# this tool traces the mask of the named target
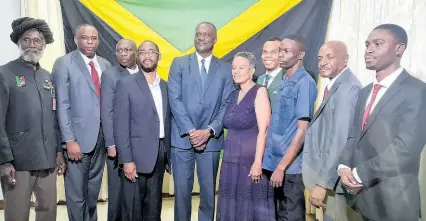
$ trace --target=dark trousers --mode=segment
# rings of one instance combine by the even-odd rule
[[[97,221],[97,202],[102,181],[102,177],[105,163],[106,150],[102,127],[100,127],[97,143],[93,151],[89,153],[83,153],[83,159],[77,162],[68,160],[68,157],[65,150],[65,155],[68,162],[68,168],[65,175],[65,187],[66,201],[69,219],[69,221]]]
[[[214,219],[215,205],[215,196],[216,180],[220,156],[220,151],[204,151],[200,152],[193,149],[186,150],[174,147],[171,150],[172,166],[174,182],[175,197],[174,218],[175,221],[187,221],[191,220],[191,211],[192,207],[191,200],[191,193],[193,189],[195,162],[197,165],[197,170],[198,182],[200,186],[200,203],[198,211],[198,221],[211,221]]]
[[[163,178],[165,170],[166,158],[166,153],[163,140],[160,140],[160,146],[156,164],[153,171],[148,174],[139,173],[135,183],[131,182],[125,177],[124,172],[121,174],[122,186],[121,198],[122,202],[122,221],[161,221],[162,195]]]
[[[107,164],[108,180],[108,221],[121,221],[121,207],[120,202],[121,192],[120,194],[121,188],[121,179],[120,174],[122,173],[122,169],[119,167],[118,158],[117,156],[113,158],[108,156],[107,155],[106,164]]]
[[[302,174],[285,174],[284,179],[283,185],[278,188],[274,188],[274,194],[276,210],[276,217],[277,221],[303,221],[307,218],[305,216],[306,208],[304,194],[304,186],[302,178]],[[272,171],[264,171],[269,181],[272,174]]]
[[[15,176],[16,182],[15,186],[10,186],[2,179],[1,185],[3,192],[5,205],[4,210],[5,221],[29,221],[31,196],[34,191],[36,198],[36,205],[35,210],[36,216],[36,220],[45,221],[56,221],[57,206],[56,208],[57,200],[56,184],[57,176],[55,168],[50,169],[33,171],[16,171]]]

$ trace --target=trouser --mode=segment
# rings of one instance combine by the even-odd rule
[[[56,183],[57,177],[56,168],[51,169],[31,171],[16,171],[15,176],[16,182],[15,186],[9,186],[4,179],[1,180],[5,206],[4,211],[5,221],[29,221],[30,206],[32,193],[34,192],[36,199],[35,214],[36,212],[36,220],[45,221],[56,221],[57,205],[57,198]]]
[[[164,144],[164,140],[160,140],[159,144],[160,146],[156,164],[153,171],[149,174],[139,173],[134,183],[125,177],[124,173],[121,173],[122,189],[121,193],[122,205],[122,221],[161,221],[162,195],[163,178],[165,170],[166,158],[167,160]]]

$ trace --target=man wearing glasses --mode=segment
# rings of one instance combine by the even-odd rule
[[[163,178],[165,170],[169,167],[171,115],[168,103],[167,86],[166,82],[160,78],[156,70],[161,57],[158,46],[152,41],[145,41],[138,47],[137,58],[141,72],[125,77],[118,81],[114,102],[114,135],[120,163],[123,163],[122,186],[122,221],[142,220],[161,221],[162,193]]]

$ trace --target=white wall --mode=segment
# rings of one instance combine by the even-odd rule
[[[16,0],[1,0],[0,13],[1,17],[0,22],[0,43],[1,41],[0,49],[0,66],[12,60],[16,59],[19,55],[19,51],[16,45],[11,41],[9,36],[12,31],[11,25],[12,21],[19,17],[20,17],[20,1]],[[0,192],[0,200],[3,200],[2,190]]]
[[[9,36],[12,31],[11,25],[12,21],[20,17],[20,1],[16,0],[1,0],[0,13],[2,19],[0,21],[0,40],[1,44],[0,49],[0,66],[8,62],[13,59],[16,59],[19,55],[19,51],[16,45],[11,41]]]

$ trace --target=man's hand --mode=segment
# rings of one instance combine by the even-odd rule
[[[196,130],[192,132],[190,132],[190,141],[193,146],[197,147],[203,145],[201,144],[207,143],[207,142],[210,137],[210,131],[207,129],[203,130]]]
[[[349,192],[350,193],[354,195],[358,194],[362,189],[363,185],[357,182],[355,178],[352,173],[351,169],[347,168],[343,168],[339,170],[340,178],[341,176],[341,181],[344,186]]]
[[[126,178],[133,182],[136,182],[136,175],[137,177],[136,171],[136,167],[134,162],[129,162],[131,163],[124,163],[124,168],[123,168]]]
[[[64,159],[63,154],[62,152],[58,152],[56,158],[57,174],[59,176],[64,175],[66,171],[67,167],[67,166]]]
[[[278,167],[277,167],[272,174],[271,178],[270,179],[270,185],[271,185],[275,188],[281,187],[283,183],[284,177],[284,170]]]
[[[251,167],[250,172],[248,176],[251,176],[253,184],[254,183],[259,183],[262,178],[263,180],[262,169],[261,163],[255,162],[254,162]]]
[[[316,207],[320,207],[325,208],[324,200],[326,195],[327,190],[324,188],[320,186],[316,185],[311,191],[310,198],[309,200],[312,205]]]
[[[1,165],[0,166],[0,175],[1,179],[5,181],[8,185],[13,186],[15,186],[16,182],[15,175],[15,170],[12,164],[8,163],[6,163]]]
[[[80,146],[76,141],[70,141],[66,143],[66,148],[68,156],[69,159],[73,161],[78,161],[82,160],[82,155],[81,151]]]
[[[108,154],[108,157],[113,158],[115,158],[117,154],[116,151],[116,146],[110,146],[110,148],[109,146],[107,150]]]
[[[206,149],[207,143],[203,143],[205,144],[201,144],[200,146],[195,146],[194,148],[198,151],[204,151]]]

